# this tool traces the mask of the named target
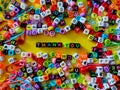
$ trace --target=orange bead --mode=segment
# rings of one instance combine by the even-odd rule
[[[110,11],[111,10],[115,8],[115,5],[114,4],[110,4],[109,7]]]
[[[47,75],[42,76],[44,77],[44,81],[45,81],[49,80],[49,76]]]
[[[57,4],[56,0],[51,0],[51,5],[56,5]]]
[[[7,25],[12,28],[13,28],[14,21],[12,20],[8,20]]]
[[[68,16],[69,18],[73,18],[74,16],[73,11],[68,11]]]
[[[0,69],[3,69],[5,65],[1,62],[0,63]]]
[[[33,3],[40,4],[40,0],[35,0],[35,2]]]
[[[87,60],[88,58],[87,52],[82,52],[80,55],[81,59],[83,60]]]
[[[56,52],[56,58],[61,58],[62,57],[62,53],[60,52]]]
[[[85,24],[86,28],[90,30],[92,29],[92,26],[90,24],[86,23]]]
[[[60,86],[62,82],[61,83],[61,79],[56,79],[56,85]]]
[[[112,77],[117,83],[119,81],[119,77],[117,75],[113,75]]]

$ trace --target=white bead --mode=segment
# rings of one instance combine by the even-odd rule
[[[36,61],[32,61],[31,65],[34,67],[37,66],[37,62]]]
[[[40,14],[42,18],[46,17],[46,12],[41,12]]]
[[[101,6],[97,9],[102,12],[103,12],[105,8],[102,6]]]
[[[28,72],[26,73],[30,73],[29,74],[33,72],[32,67],[28,67],[26,71]]]
[[[87,66],[87,61],[85,60],[83,60],[82,63],[83,66]]]
[[[37,58],[41,58],[43,55],[43,53],[41,52],[37,52],[36,54]]]
[[[4,59],[4,57],[2,56],[0,56],[0,61],[1,63]]]
[[[11,45],[9,45],[9,50],[15,50],[15,47],[17,46]]]
[[[103,77],[103,73],[101,72],[97,72],[96,75],[97,73],[97,77]]]
[[[30,25],[32,26],[32,30],[36,30],[37,29],[37,25],[35,24]]]
[[[62,13],[64,12],[64,7],[59,7],[58,10],[61,14]]]
[[[27,77],[25,81],[30,82],[32,81],[32,79],[29,75],[29,77]]]
[[[64,76],[64,72],[62,71],[58,72],[58,73],[60,77]]]
[[[63,7],[63,2],[57,2],[57,7],[60,8],[58,7]]]
[[[97,66],[96,69],[96,71],[103,72],[103,67],[101,66]]]
[[[98,25],[99,27],[103,27],[104,26],[104,22],[102,21],[98,21]]]
[[[34,16],[34,20],[40,20],[40,15],[35,14]]]
[[[92,84],[92,88],[96,89],[97,88],[97,84]]]
[[[104,2],[107,2],[109,0],[104,0]]]
[[[47,30],[47,24],[43,24],[45,25],[42,25],[42,29],[45,30]]]
[[[82,7],[83,6],[83,2],[78,2],[78,7]]]
[[[103,38],[102,37],[98,37],[98,41],[99,43],[103,43]]]
[[[110,88],[111,87],[107,84],[109,83],[103,83],[103,84],[105,90]]]
[[[20,6],[21,9],[25,10],[27,7],[28,6],[24,3],[21,3]]]
[[[71,82],[67,79],[66,81],[65,79],[65,83],[68,84]]]
[[[64,29],[66,32],[70,31],[71,30],[70,26],[65,26]]]
[[[90,31],[91,30],[85,29],[84,28],[83,34],[84,34],[88,35]]]
[[[73,0],[66,0],[66,1],[69,5],[72,1]]]
[[[6,50],[10,49],[9,48],[9,45],[6,44],[5,43],[3,48]]]
[[[120,89],[116,89],[118,88],[114,85],[115,86],[111,86],[111,90],[118,90]]]
[[[8,62],[11,64],[15,62],[15,59],[12,57],[8,59]]]
[[[38,76],[39,82],[43,82],[44,81],[44,77],[43,76],[39,76],[39,78]]]
[[[120,18],[117,18],[116,21],[117,24],[120,24]]]
[[[15,49],[15,54],[20,54],[21,52],[22,51],[18,48]]]
[[[51,11],[52,10],[48,9],[44,12],[46,12],[46,16],[51,15]]]
[[[108,83],[111,85],[114,85],[116,83],[114,79],[112,78],[110,79],[108,79]]]
[[[21,57],[27,57],[27,52],[21,52]]]
[[[40,0],[40,4],[43,5],[47,4],[46,3],[45,0]]]
[[[60,64],[60,65],[62,68],[66,66],[66,64],[63,60]]]
[[[74,53],[73,56],[75,59],[78,59],[79,57],[78,53]]]
[[[112,78],[112,74],[111,73],[107,73],[106,78],[107,79],[108,79]]]
[[[3,74],[3,70],[1,68],[0,71],[0,75]]]
[[[15,32],[14,28],[10,28],[9,30],[10,34],[14,34]]]
[[[71,22],[71,23],[76,24],[78,23],[76,22],[78,22],[76,18],[73,18]]]
[[[38,34],[39,34],[43,33],[43,29],[42,28],[38,28],[37,30]]]
[[[103,22],[107,22],[108,20],[108,16],[103,16],[102,19]]]
[[[77,83],[77,82],[76,78],[72,78],[74,79],[71,79],[71,83],[73,84]]]
[[[117,75],[120,76],[120,71],[119,69]]]
[[[59,18],[55,18],[53,22],[57,24],[61,21],[60,20]]]
[[[85,17],[81,17],[79,21],[84,24],[86,20],[86,18]]]
[[[48,57],[48,53],[43,53],[42,57],[44,58],[42,59],[47,59]]]
[[[93,63],[93,58],[88,58],[87,62],[88,64]]]
[[[96,78],[94,77],[91,78],[91,83],[95,83],[96,82]]]
[[[15,6],[13,4],[9,4],[9,10],[14,10]]]

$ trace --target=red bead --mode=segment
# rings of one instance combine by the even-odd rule
[[[97,14],[98,12],[98,8],[94,7],[92,11],[93,12]]]
[[[97,48],[102,48],[103,46],[103,44],[101,43],[97,43],[96,47],[97,45]]]
[[[97,32],[96,35],[96,37],[101,37],[102,33],[103,32]]]
[[[102,6],[106,8],[108,5],[105,1],[103,4],[102,2]]]
[[[15,16],[15,12],[14,11],[10,11],[9,13],[11,17],[14,17]]]
[[[102,78],[98,77],[96,79],[96,83],[98,84],[102,83]]]
[[[11,36],[9,32],[5,32],[4,35],[5,39],[8,39],[6,40],[10,39]]]
[[[103,85],[104,84],[100,83],[98,84],[98,88],[103,89]]]
[[[112,18],[110,19],[116,20],[117,19],[117,15],[112,15]]]
[[[40,10],[42,12],[47,10],[45,9],[47,9],[45,5],[43,5]]]
[[[77,34],[80,30],[80,29],[77,25],[74,29],[74,30]]]
[[[80,69],[80,73],[85,74],[87,71],[88,70],[84,67],[81,67]]]
[[[88,33],[93,35],[95,32],[94,30],[90,30],[90,33]]]
[[[112,55],[112,51],[111,50],[107,50],[106,53],[106,55]]]
[[[77,82],[75,85],[74,83],[74,88],[78,88],[79,86],[79,84]]]
[[[45,17],[44,19],[46,23],[51,21],[51,18],[49,17]]]
[[[56,10],[57,8],[57,6],[56,5],[52,5],[51,7],[50,5],[50,9],[52,12]]]
[[[50,26],[52,26],[52,22],[48,22],[47,24],[48,28]]]
[[[90,8],[92,5],[91,1],[87,1],[87,4]]]
[[[112,40],[113,36],[113,34],[109,34],[108,37],[108,39]]]
[[[24,40],[22,38],[18,38],[17,40],[17,44],[20,45],[24,44]]]

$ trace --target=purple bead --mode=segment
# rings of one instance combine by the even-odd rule
[[[56,23],[53,22],[52,25],[55,29],[57,27]]]
[[[14,9],[15,13],[17,13],[21,10],[20,9],[19,10],[16,6]]]
[[[29,20],[28,19],[27,24],[33,24],[31,22],[33,21]]]
[[[109,67],[108,66],[104,66],[103,68],[104,72],[107,72],[105,73],[109,72]]]
[[[52,80],[56,77],[54,75],[50,74],[49,77],[50,80]]]
[[[112,40],[117,41],[117,36],[115,35],[113,35]]]
[[[120,70],[120,66],[117,66],[117,70]]]
[[[37,30],[32,30],[32,35],[37,35],[38,34]]]
[[[26,35],[32,35],[32,30],[27,30],[26,33]]]
[[[39,89],[39,85],[37,84],[36,84],[33,86],[37,89]]]
[[[59,77],[58,73],[57,75],[56,73],[55,78],[58,79]]]
[[[69,66],[71,66],[71,62],[70,61],[66,61],[66,64]]]
[[[47,69],[43,66],[42,69],[43,72]]]
[[[66,24],[65,20],[62,20],[58,23],[62,26],[64,26]]]
[[[59,68],[60,66],[59,62],[58,64],[57,62],[55,65],[56,68]]]
[[[37,72],[38,71],[38,67],[33,67],[34,72]]]
[[[15,7],[19,7],[20,5],[20,3],[16,2],[15,5]]]
[[[23,72],[21,71],[19,71],[18,74],[18,76],[23,76]]]
[[[72,7],[68,6],[67,9],[68,11],[72,11]]]
[[[60,32],[60,34],[65,34],[66,31],[63,29],[61,29]]]
[[[84,12],[79,15],[82,17],[86,16],[86,13]]]
[[[40,22],[38,22],[37,25],[38,28],[41,28],[42,27],[42,23]]]

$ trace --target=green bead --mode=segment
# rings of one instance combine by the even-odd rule
[[[67,58],[67,54],[62,54],[62,59],[66,59]]]
[[[113,57],[114,60],[119,60],[119,58],[117,54],[114,54]]]
[[[38,76],[42,76],[43,74],[42,70],[38,70],[37,74]]]
[[[111,42],[109,39],[105,39],[104,42],[105,47],[106,46],[110,46]]]
[[[70,77],[73,78],[75,78],[75,74],[73,73],[71,73]]]
[[[70,43],[65,43],[63,44],[65,48],[69,48],[70,47]]]
[[[94,38],[94,36],[93,35],[89,35],[88,38],[89,40],[93,40]]]
[[[77,63],[76,62],[75,58],[74,60],[73,58],[71,62],[73,63],[71,64],[73,64]]]
[[[22,74],[24,75],[22,76],[27,77],[27,73],[26,72]]]
[[[48,67],[49,64],[48,61],[44,61],[43,64],[45,67]]]
[[[54,57],[56,53],[53,51],[49,53],[50,58],[51,57]]]
[[[2,7],[0,5],[0,11],[2,11]]]
[[[66,88],[68,86],[63,82],[61,85],[62,88]]]
[[[95,26],[94,27],[94,31],[97,32],[99,31],[99,27]]]
[[[52,47],[57,47],[57,43],[55,42],[53,42],[52,45]]]
[[[114,33],[115,31],[115,29],[111,28],[109,29],[109,33]]]
[[[15,30],[16,33],[19,33],[23,31],[20,27],[16,27]]]

